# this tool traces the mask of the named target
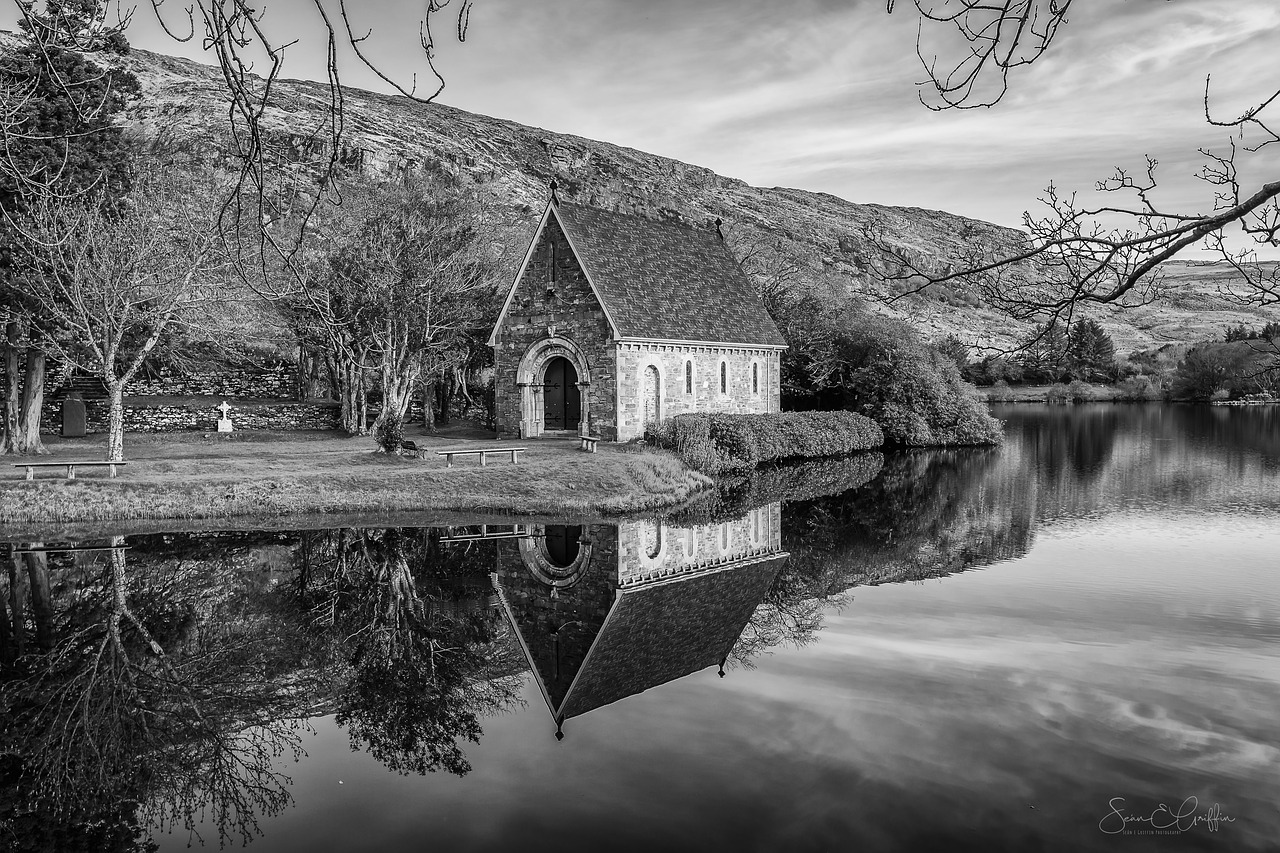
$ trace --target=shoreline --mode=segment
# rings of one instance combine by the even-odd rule
[[[227,436],[193,433],[126,436],[127,465],[114,480],[102,469],[84,469],[68,481],[62,468],[47,469],[26,482],[22,457],[9,457],[0,474],[0,540],[38,532],[43,535],[112,521],[150,527],[163,523],[241,519],[259,527],[286,519],[318,521],[333,515],[378,518],[409,515],[464,513],[475,515],[598,518],[677,507],[711,488],[712,479],[687,467],[675,454],[626,446],[601,446],[596,454],[581,452],[573,439],[495,442],[491,435],[410,436],[424,451],[423,458],[415,459],[372,452],[372,439],[339,437],[329,433],[289,434],[240,432]],[[458,460],[448,469],[434,450],[487,445],[528,447],[517,465],[501,459],[481,468],[475,458]],[[45,461],[103,459],[101,436],[71,440],[48,437]]]

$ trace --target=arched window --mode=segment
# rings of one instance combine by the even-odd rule
[[[727,393],[727,362],[721,360],[720,369],[720,391],[723,395]]]
[[[688,395],[692,395],[693,391],[693,364],[692,360],[687,360],[685,367],[685,393]]]
[[[647,521],[643,523],[642,534],[643,551],[648,560],[656,560],[662,552],[663,538],[662,525],[656,521]]]
[[[759,393],[759,381],[758,370],[759,366],[758,363],[752,363],[752,393],[758,395]]]

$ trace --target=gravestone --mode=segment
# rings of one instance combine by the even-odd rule
[[[231,408],[227,401],[224,400],[221,405],[215,408],[221,412],[221,417],[218,422],[216,430],[220,433],[229,433],[233,431],[233,427],[232,422],[229,417],[229,412]]]
[[[84,437],[87,431],[86,405],[79,392],[72,392],[63,400],[61,413],[62,417],[61,432],[62,437]]]

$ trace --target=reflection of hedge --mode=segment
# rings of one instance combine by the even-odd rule
[[[840,456],[881,446],[884,440],[882,431],[869,417],[846,411],[826,412],[790,412],[767,414],[692,414],[676,416],[661,426],[654,436],[659,445],[675,450],[691,466],[706,473],[744,472],[762,463],[789,459]]]
[[[841,494],[865,485],[879,475],[884,457],[875,451],[836,459],[773,465],[753,471],[746,475],[727,478],[720,481],[716,492],[679,511],[667,519],[672,524],[688,526],[717,523],[738,519],[755,508],[778,501],[800,501]]]

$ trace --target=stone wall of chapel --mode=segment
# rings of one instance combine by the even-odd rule
[[[690,346],[623,342],[617,345],[617,440],[626,441],[643,436],[643,373],[648,366],[656,366],[659,372],[660,419],[691,412],[764,413],[780,411],[780,355],[779,351],[736,347]],[[693,363],[693,393],[686,391],[686,362]],[[720,364],[726,364],[726,390],[721,393]],[[758,387],[753,391],[752,365],[758,369]]]
[[[756,508],[741,518],[723,523],[680,528],[654,520],[621,522],[617,534],[618,582],[620,586],[722,566],[745,559],[776,554],[781,551],[781,503],[773,503]]]
[[[499,435],[515,435],[519,433],[522,410],[522,389],[517,386],[517,373],[521,360],[534,344],[549,337],[548,328],[554,325],[557,336],[568,338],[582,350],[588,361],[591,385],[583,397],[589,397],[589,430],[609,441],[617,439],[615,416],[615,353],[611,329],[604,313],[555,218],[551,217],[539,238],[496,337],[495,355],[495,410]],[[553,283],[551,246],[555,244],[555,270]],[[554,289],[554,296],[548,297],[548,287]]]
[[[552,594],[552,589],[537,578],[523,561],[517,540],[499,540],[495,580],[505,597],[536,667],[557,702],[563,698],[614,603],[617,586],[617,528],[609,525],[592,525],[583,527],[582,534],[591,546],[590,562],[577,583]],[[573,630],[558,630],[570,623]],[[562,675],[557,684],[556,671]]]

